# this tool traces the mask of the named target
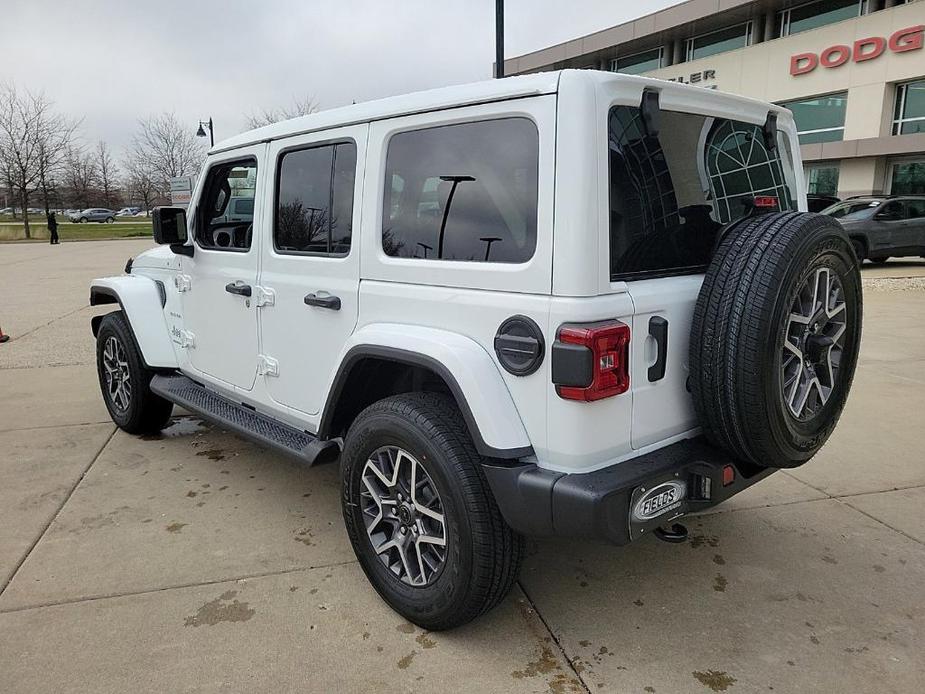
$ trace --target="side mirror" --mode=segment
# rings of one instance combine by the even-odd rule
[[[152,219],[154,241],[159,244],[169,244],[174,252],[185,255],[191,255],[192,247],[185,246],[188,239],[186,212],[183,208],[175,207],[158,207],[153,210]]]

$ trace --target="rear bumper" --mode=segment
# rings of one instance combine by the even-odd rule
[[[681,442],[591,473],[567,474],[549,471],[530,464],[506,466],[502,464],[484,466],[487,478],[505,520],[519,533],[536,536],[559,536],[599,538],[621,546],[643,536],[674,518],[709,508],[731,497],[774,472],[774,468],[760,468],[736,461],[700,437]],[[661,489],[664,506],[653,516],[642,513],[647,497]],[[724,486],[724,469],[729,466],[733,467],[734,479]]]

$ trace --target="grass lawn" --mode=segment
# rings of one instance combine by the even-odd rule
[[[152,226],[149,218],[123,222],[119,221],[113,224],[89,223],[84,224],[65,222],[59,222],[58,232],[61,241],[76,240],[88,240],[152,236]],[[0,222],[0,242],[23,240],[25,236],[22,222]],[[33,239],[48,241],[49,233],[43,219],[41,223],[33,222],[30,218],[30,231]]]

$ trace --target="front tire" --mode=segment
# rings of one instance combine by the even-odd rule
[[[515,581],[524,553],[524,539],[505,524],[481,468],[483,460],[474,446],[460,412],[450,397],[435,393],[407,393],[386,398],[366,408],[353,423],[347,435],[341,461],[343,511],[347,530],[360,565],[381,597],[400,615],[427,630],[442,630],[460,626],[491,609],[506,596]]]
[[[112,217],[107,217],[105,221],[106,221],[106,223],[110,224],[114,223],[115,219]]]
[[[155,372],[145,367],[129,325],[122,311],[116,311],[103,317],[97,336],[97,363],[99,382],[104,401],[114,423],[129,434],[154,433],[164,428],[169,420],[172,412],[173,404],[150,391],[149,383]]]
[[[79,217],[78,223],[85,223],[89,220],[85,217],[81,217],[80,219]]]

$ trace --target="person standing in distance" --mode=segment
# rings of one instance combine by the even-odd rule
[[[50,233],[50,244],[54,245],[59,243],[59,238],[57,230],[58,228],[58,224],[56,219],[55,212],[49,212],[47,216],[47,227]]]

